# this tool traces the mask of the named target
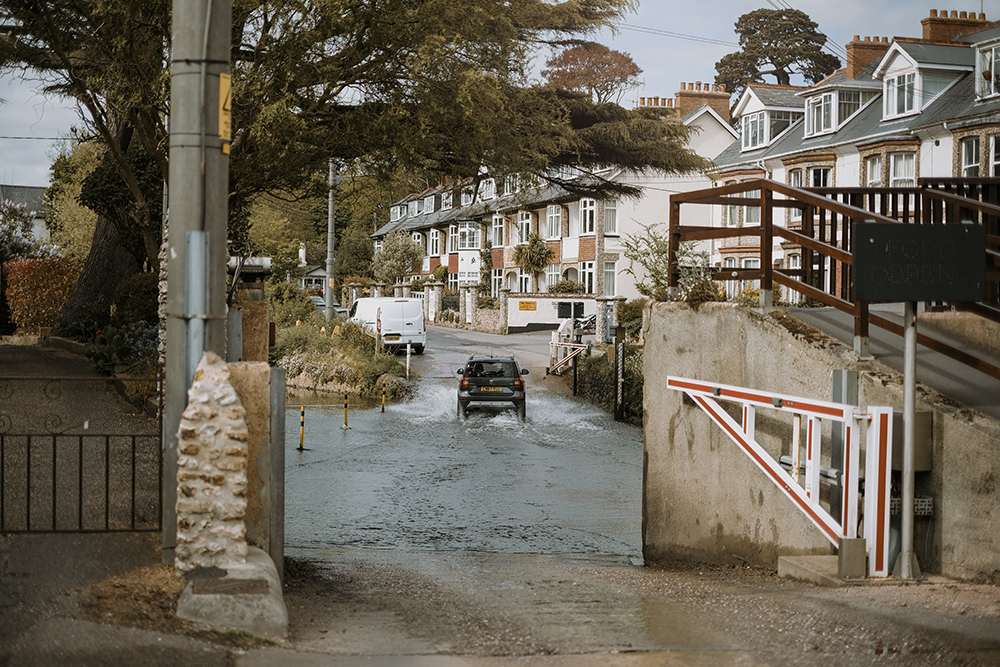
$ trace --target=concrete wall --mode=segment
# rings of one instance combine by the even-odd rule
[[[832,370],[853,369],[859,372],[859,404],[902,407],[902,376],[874,361],[860,362],[849,348],[788,316],[782,309],[746,310],[731,304],[704,304],[696,311],[684,304],[658,303],[648,307],[645,324],[645,454],[643,536],[645,558],[652,563],[681,558],[775,566],[778,555],[830,554],[830,544],[697,406],[665,386],[667,374],[826,400],[830,399]],[[929,528],[933,542],[931,570],[959,578],[1000,578],[1000,424],[918,385],[917,409],[933,411],[934,447],[932,472],[918,474],[916,491],[934,496],[935,512],[932,522],[917,516],[914,551],[925,569],[924,538]],[[769,410],[757,411],[757,439],[774,457],[790,453],[791,421],[784,422]],[[828,428],[824,430],[823,446],[829,448]]]

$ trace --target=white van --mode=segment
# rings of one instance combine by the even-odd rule
[[[404,347],[410,342],[412,351],[417,354],[422,354],[426,344],[426,328],[424,320],[423,303],[421,299],[382,297],[380,298],[360,298],[353,305],[349,313],[350,320],[363,326],[367,332],[381,342],[383,346]]]

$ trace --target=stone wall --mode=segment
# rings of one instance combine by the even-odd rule
[[[780,309],[744,309],[729,303],[703,304],[696,310],[680,303],[658,303],[649,305],[644,324],[644,385],[645,439],[643,523],[644,556],[651,564],[681,558],[775,566],[778,556],[830,553],[830,544],[707,416],[680,393],[666,388],[667,374],[823,400],[830,399],[832,370],[857,369],[859,406],[884,405],[902,409],[902,376],[876,361],[860,361],[850,348],[795,320]],[[934,520],[916,517],[914,551],[923,568],[957,578],[1000,578],[1000,438],[1000,424],[919,384],[916,409],[933,411],[933,470],[918,474],[916,492],[934,497]],[[790,453],[790,417],[785,423],[774,411],[757,411],[756,439],[774,457]],[[924,556],[924,544],[933,544],[929,569]],[[823,445],[829,447],[826,430]]]
[[[213,353],[207,352],[199,364],[179,428],[178,489],[176,509],[177,525],[176,568],[183,570],[212,566],[221,567],[245,562],[248,550],[244,520],[247,508],[248,430],[245,411],[230,380],[230,371],[225,362]]]

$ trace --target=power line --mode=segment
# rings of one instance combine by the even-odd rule
[[[70,137],[40,137],[18,136],[0,136],[0,140],[38,140],[53,141],[68,140]]]
[[[734,47],[739,47],[739,44],[717,39],[684,34],[659,29],[622,24],[617,27],[623,29],[650,34],[677,38],[692,41]]]

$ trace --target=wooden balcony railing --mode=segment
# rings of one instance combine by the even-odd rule
[[[902,336],[902,326],[869,312],[869,304],[851,299],[852,222],[872,221],[893,224],[981,224],[986,226],[986,296],[981,303],[930,304],[936,308],[955,307],[1000,322],[1000,179],[920,179],[916,188],[797,188],[764,178],[671,196],[670,249],[671,287],[678,287],[680,275],[676,261],[681,242],[746,237],[758,237],[759,269],[717,268],[714,280],[760,280],[760,304],[767,307],[773,303],[773,284],[784,286],[810,299],[854,316],[855,349],[866,354],[870,324]],[[760,224],[749,226],[708,227],[683,225],[682,204],[760,207]],[[919,333],[917,342],[1000,380],[999,367]],[[773,248],[776,237],[801,248],[801,269],[774,267]],[[786,223],[786,209],[799,209],[801,217],[795,217],[795,228]]]

